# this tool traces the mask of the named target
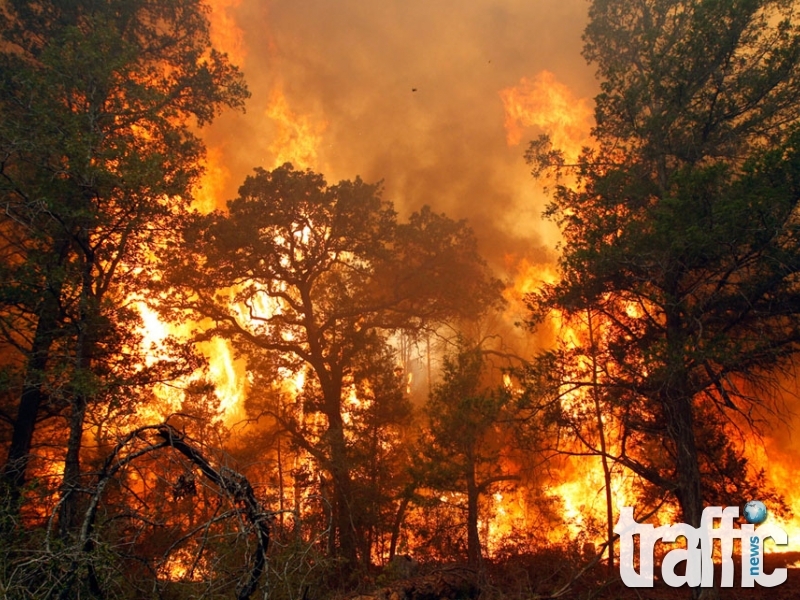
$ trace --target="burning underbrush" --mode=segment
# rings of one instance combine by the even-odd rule
[[[630,580],[647,579],[646,598],[681,597],[689,586],[735,579],[722,598],[786,597],[800,582],[793,567],[783,589],[746,589],[739,582],[770,584],[798,560],[800,446],[790,434],[797,400],[800,144],[799,26],[788,2],[592,2],[585,51],[605,77],[594,107],[541,64],[528,75],[506,72],[480,87],[492,110],[462,118],[447,85],[409,83],[347,32],[347,85],[337,85],[328,55],[313,56],[313,35],[287,45],[287,32],[272,24],[252,33],[271,9],[276,21],[293,12],[292,3],[174,0],[0,2],[0,564],[0,596],[11,598],[218,598],[292,600],[479,598],[639,598]],[[235,120],[203,130],[224,108],[242,108],[250,93],[233,61],[258,65],[248,127]],[[541,194],[521,165],[519,144],[530,137],[527,164],[550,188]],[[349,79],[375,59],[383,88]],[[467,74],[496,63],[470,51]],[[398,38],[375,28],[370,43]],[[705,52],[714,42],[746,45]],[[370,178],[337,179],[365,168]],[[513,24],[496,10],[487,22]],[[455,72],[463,57],[447,51]],[[512,153],[516,166],[496,166]],[[339,34],[337,11],[328,29]]]

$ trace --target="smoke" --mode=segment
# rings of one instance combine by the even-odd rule
[[[307,0],[303,1],[217,0],[213,3],[212,32],[216,43],[241,63],[252,92],[245,115],[227,113],[203,134],[212,152],[208,163],[226,179],[207,182],[221,207],[234,193],[245,177],[256,166],[271,168],[286,160],[324,173],[330,183],[359,175],[367,181],[383,180],[386,195],[404,215],[426,204],[452,217],[468,219],[477,234],[484,254],[499,273],[509,264],[508,256],[541,265],[553,261],[557,231],[539,218],[546,198],[532,178],[522,156],[526,142],[545,130],[520,123],[519,144],[509,146],[502,92],[547,71],[577,99],[591,97],[597,88],[591,70],[580,55],[587,8],[586,0],[474,0],[470,2],[425,2],[421,0],[343,1]]]
[[[574,155],[588,142],[592,103],[598,87],[592,69],[580,55],[588,5],[587,0],[439,0],[211,0],[213,42],[242,67],[252,93],[245,114],[227,112],[202,134],[209,148],[207,176],[200,194],[202,207],[223,206],[254,167],[274,168],[285,161],[323,173],[330,183],[359,176],[369,182],[383,180],[385,197],[404,215],[426,204],[454,218],[467,219],[477,234],[483,253],[498,274],[513,281],[506,293],[513,319],[524,319],[526,310],[519,299],[541,279],[553,279],[558,230],[540,217],[547,198],[522,159],[527,141],[549,132],[558,145]],[[767,449],[784,464],[800,464],[797,437],[777,429],[768,437]],[[789,494],[790,505],[800,508],[800,496]],[[766,455],[755,462],[767,466]]]

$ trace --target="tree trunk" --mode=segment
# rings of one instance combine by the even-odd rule
[[[685,363],[685,335],[679,308],[676,301],[666,312],[666,326],[667,352],[665,370],[666,378],[662,383],[659,400],[664,412],[667,433],[674,447],[677,476],[677,486],[675,493],[681,508],[684,522],[694,527],[699,527],[703,508],[702,487],[694,425],[694,410]],[[671,291],[668,297],[679,298],[676,284],[668,284],[665,288]]]
[[[49,396],[42,389],[42,378],[46,369],[53,340],[52,333],[57,321],[54,312],[49,312],[40,318],[34,338],[31,354],[27,367],[17,415],[14,425],[10,447],[3,473],[3,478],[13,496],[18,497],[21,488],[25,482],[31,446],[39,409]]]
[[[467,473],[467,492],[468,500],[467,531],[468,537],[467,541],[468,565],[473,568],[479,568],[481,561],[481,551],[478,524],[478,512],[479,490],[475,479],[474,462],[470,461]]]
[[[61,491],[62,497],[59,515],[59,527],[60,533],[63,537],[76,526],[77,522],[81,467],[80,456],[82,444],[83,429],[87,405],[87,400],[85,394],[79,394],[73,399],[68,442]]]
[[[668,400],[664,407],[668,431],[675,448],[678,483],[675,493],[681,509],[683,522],[696,528],[700,527],[703,507],[702,479],[699,466],[699,461],[693,424],[693,410],[691,398],[680,396]],[[711,588],[692,588],[692,598],[710,600],[718,598],[719,593],[716,584]]]
[[[611,484],[611,470],[607,448],[604,424],[602,418],[602,411],[598,378],[597,347],[595,343],[595,337],[593,317],[591,308],[587,312],[587,321],[590,344],[592,375],[592,394],[594,403],[601,454],[601,460],[603,469],[606,501],[608,558],[608,573],[611,578],[614,572],[614,523],[613,502]]]
[[[679,305],[676,300],[666,311],[666,335],[668,352],[666,368],[667,379],[663,384],[660,401],[664,411],[667,433],[674,447],[677,476],[677,485],[674,492],[680,506],[683,522],[695,528],[700,528],[703,509],[703,490],[694,424],[694,409],[692,396],[689,392],[689,385],[685,362],[685,333]],[[692,598],[714,599],[720,596],[716,585],[712,588],[692,588]],[[665,287],[669,292],[668,297],[679,298],[676,276],[674,281],[669,281]]]
[[[402,525],[408,505],[410,501],[410,497],[403,497],[400,502],[392,527],[389,554],[389,560],[390,562],[395,555],[397,550],[397,545]]]
[[[702,484],[693,423],[692,404],[690,398],[677,398],[669,401],[665,407],[667,426],[671,439],[675,446],[678,483],[675,493],[680,505],[684,522],[694,527],[699,527],[703,509]]]
[[[330,471],[333,481],[333,526],[335,530],[334,538],[338,541],[338,554],[352,569],[357,563],[357,538],[352,510],[351,479],[344,430],[344,423],[340,412],[341,402],[341,391],[339,386],[331,386],[323,391],[325,396],[326,416],[328,420],[328,428],[326,435],[330,450]]]
[[[85,249],[81,293],[79,304],[79,329],[75,347],[74,366],[69,433],[61,491],[62,497],[59,519],[61,536],[66,535],[76,524],[80,487],[82,439],[86,412],[94,383],[92,379],[92,368],[94,364],[95,345],[99,335],[99,308],[93,290],[93,277],[94,255],[90,249],[90,241],[85,233],[81,236],[81,246]]]
[[[17,416],[15,420],[8,454],[2,475],[2,479],[15,506],[25,482],[33,436],[40,407],[48,399],[48,395],[43,389],[43,381],[50,356],[51,349],[57,335],[60,312],[59,304],[63,281],[59,278],[51,283],[44,297],[29,355]],[[59,264],[63,263],[66,252],[64,247],[59,255]]]
[[[283,532],[285,506],[284,501],[284,480],[282,460],[283,460],[281,449],[281,441],[280,434],[277,438],[277,466],[278,472],[279,494],[279,512],[278,519],[280,526],[280,531]]]

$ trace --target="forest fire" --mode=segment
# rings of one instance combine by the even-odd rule
[[[586,99],[578,98],[549,71],[543,71],[531,79],[523,78],[517,86],[504,89],[500,93],[505,113],[505,125],[508,146],[515,146],[523,142],[523,133],[526,128],[536,127],[551,137],[554,147],[561,149],[569,162],[575,162],[580,154],[583,147],[591,144],[590,132],[592,124],[592,110]]]
[[[243,65],[247,56],[247,48],[244,42],[244,32],[238,25],[236,20],[231,11],[241,5],[241,0],[213,0],[208,3],[210,10],[209,16],[210,28],[210,34],[212,46],[222,52],[226,53],[234,64]]]
[[[270,153],[275,156],[275,166],[288,162],[302,169],[309,168],[313,169],[318,168],[318,152],[326,125],[324,121],[314,122],[311,117],[298,114],[291,109],[281,87],[276,87],[272,93],[265,115],[277,125],[277,131],[274,142],[270,145]]]
[[[800,452],[788,435],[798,395],[800,232],[796,218],[800,131],[799,21],[781,2],[736,6],[681,0],[679,9],[656,2],[566,0],[562,11],[574,15],[558,43],[517,28],[533,16],[555,30],[540,2],[494,6],[481,0],[458,17],[433,6],[411,10],[392,0],[383,8],[302,6],[252,0],[170,0],[59,4],[45,0],[32,12],[17,2],[3,3],[0,40],[0,370],[0,588],[12,597],[273,597],[277,599],[411,597],[425,586],[431,596],[493,592],[499,597],[630,597],[630,574],[612,530],[627,506],[636,521],[699,530],[707,507],[739,506],[738,532],[762,523],[740,512],[746,501],[760,500],[769,512],[765,531],[786,530],[790,545],[766,548],[791,562],[800,530],[800,496],[791,483]],[[693,597],[714,599],[721,581],[686,564]],[[585,24],[583,53],[596,79],[561,47]],[[756,583],[767,581],[762,560],[747,571]],[[680,579],[646,576],[644,585],[671,586]],[[745,558],[764,549],[755,542],[733,548]],[[420,28],[413,45],[400,33],[409,22]],[[442,35],[455,22],[462,40]]]
[[[208,147],[203,163],[203,173],[200,181],[193,192],[194,203],[197,209],[203,212],[210,212],[217,208],[218,203],[230,181],[230,173],[223,163],[223,153],[220,148]]]

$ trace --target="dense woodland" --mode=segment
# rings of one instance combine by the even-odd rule
[[[357,178],[332,184],[310,169],[256,167],[224,209],[201,214],[192,205],[205,150],[199,132],[223,110],[240,110],[249,95],[244,76],[209,40],[208,9],[196,0],[8,0],[0,4],[0,593],[6,598],[324,598],[358,594],[385,597],[625,597],[614,565],[615,481],[626,481],[626,498],[641,520],[665,514],[698,527],[703,507],[762,499],[775,514],[785,514],[784,501],[748,461],[747,445],[792,410],[800,342],[800,25],[793,1],[779,0],[592,0],[583,55],[598,71],[593,143],[572,163],[543,135],[527,149],[533,185],[547,185],[552,200],[545,214],[561,228],[559,279],[526,296],[528,333],[550,330],[556,341],[535,356],[519,356],[493,327],[505,308],[504,283],[487,267],[470,226],[427,207],[403,219],[378,185]],[[571,529],[563,501],[546,490],[576,460],[598,470],[605,510]],[[232,348],[246,388],[236,423],[227,420],[204,347],[217,341]],[[500,498],[514,497],[519,512],[501,523]],[[719,589],[680,589],[677,596],[714,598]]]

